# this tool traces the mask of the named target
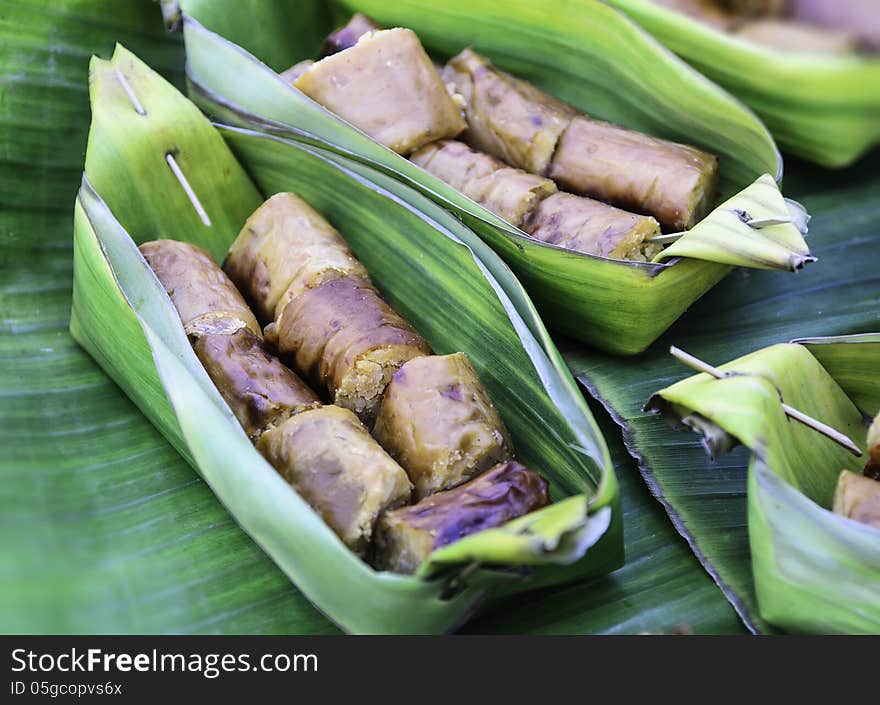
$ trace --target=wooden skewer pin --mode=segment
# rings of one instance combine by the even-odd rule
[[[862,457],[862,452],[848,436],[794,408],[783,402],[782,409],[788,417],[797,421],[826,436],[857,457]],[[717,379],[721,379],[729,376],[717,368],[674,346],[670,346],[670,354],[684,364],[696,370],[707,374]]]
[[[644,239],[647,242],[651,242],[661,244],[670,244],[681,238],[686,233],[682,232],[677,232],[679,233],[663,234]]]

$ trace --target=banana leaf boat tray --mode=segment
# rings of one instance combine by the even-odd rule
[[[619,492],[606,445],[572,377],[517,280],[482,242],[442,209],[410,193],[405,186],[364,166],[304,145],[245,130],[215,127],[181,94],[120,45],[111,61],[92,60],[90,78],[93,117],[83,182],[75,209],[74,284],[71,332],[203,478],[240,524],[321,611],[350,632],[432,632],[454,630],[498,588],[508,592],[609,572],[622,563],[622,531]],[[435,551],[414,577],[376,571],[356,557],[256,451],[194,356],[173,306],[137,249],[138,242],[167,237],[198,244],[220,260],[252,210],[270,193],[293,189],[340,228],[386,298],[420,330],[436,352],[467,352],[512,434],[522,459],[549,479],[552,505],[493,530],[484,531]],[[251,179],[235,158],[223,138],[250,157]]]

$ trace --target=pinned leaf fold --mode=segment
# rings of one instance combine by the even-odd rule
[[[798,205],[783,198],[771,176],[763,175],[742,191],[719,206],[677,240],[658,254],[654,261],[667,261],[676,257],[688,257],[737,266],[795,271],[814,260],[803,238],[807,228]]]
[[[824,435],[784,415],[782,401],[850,437],[861,448],[865,448],[866,414],[878,411],[859,407],[854,400],[874,402],[877,397],[847,393],[859,387],[855,371],[864,378],[875,376],[880,337],[874,335],[835,338],[833,358],[847,361],[845,365],[824,367],[811,352],[822,343],[776,345],[748,355],[718,368],[728,376],[718,380],[699,373],[654,394],[646,409],[664,412],[678,418],[697,413],[704,421],[702,431],[716,427],[753,451],[748,470],[748,524],[754,582],[762,618],[782,629],[799,632],[876,633],[880,627],[880,531],[830,512],[835,485],[842,468],[860,473],[866,459],[856,458]],[[830,371],[848,370],[839,384]]]

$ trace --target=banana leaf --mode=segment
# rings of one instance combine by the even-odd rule
[[[70,206],[80,185],[89,119],[87,72],[90,54],[110,55],[117,40],[136,49],[178,86],[183,86],[183,48],[178,36],[165,34],[157,5],[106,0],[29,0],[6,3],[0,31],[4,149],[0,156],[0,308],[0,435],[5,449],[0,460],[0,631],[7,633],[330,633],[336,630],[238,526],[207,485],[69,335],[73,251]],[[652,499],[606,416],[601,430],[608,435],[621,488],[628,563],[612,575],[487,603],[487,613],[465,625],[470,632],[620,633],[669,631],[685,622],[698,633],[737,632],[740,622]]]
[[[86,72],[90,54],[109,55],[116,40],[134,49],[182,86],[182,46],[160,28],[159,9],[151,3],[120,3],[116,0],[7,0],[0,32],[4,149],[0,157],[0,288],[0,437],[2,441],[0,508],[0,630],[5,632],[144,633],[326,633],[335,629],[239,527],[205,484],[68,334],[72,273],[71,202],[79,185],[89,117]],[[878,329],[876,264],[868,254],[877,248],[877,161],[874,157],[847,171],[831,175],[795,161],[788,164],[785,187],[815,214],[810,242],[822,265],[791,278],[756,272],[734,274],[715,289],[642,358],[628,361],[592,353],[562,341],[567,357],[582,378],[595,383],[627,422],[630,453],[644,453],[643,471],[685,527],[685,533],[731,596],[739,568],[751,579],[747,553],[738,552],[739,540],[738,480],[748,460],[742,449],[707,466],[698,443],[637,412],[651,391],[682,377],[682,370],[664,349],[671,341],[715,362],[791,337]],[[480,633],[623,633],[668,631],[685,622],[697,633],[733,632],[740,628],[729,606],[649,494],[612,425],[603,421],[621,486],[628,563],[609,576],[490,602],[485,615],[470,621],[465,630]],[[752,612],[751,627],[762,626]],[[747,587],[737,592],[748,602]]]
[[[876,259],[869,254],[880,245],[880,232],[876,227],[880,213],[876,176],[877,156],[843,172],[827,172],[803,163],[789,173],[789,185],[815,216],[811,226],[811,245],[821,264],[794,277],[778,277],[766,272],[739,272],[721,283],[641,357],[630,360],[590,351],[569,341],[557,341],[575,375],[610,412],[623,430],[624,438],[654,496],[663,504],[674,524],[751,631],[773,631],[758,611],[752,572],[747,521],[747,449],[740,447],[710,462],[700,442],[676,432],[641,409],[652,393],[681,379],[684,367],[667,353],[673,344],[713,364],[734,358],[779,342],[814,335],[818,330],[827,335],[841,335],[880,328]],[[829,362],[829,369],[847,385],[844,363],[835,368]],[[809,348],[825,363],[818,344]],[[846,392],[857,399],[849,384]]]
[[[781,161],[771,138],[759,121],[736,101],[676,59],[618,13],[594,2],[580,22],[571,22],[545,8],[537,16],[531,3],[451,2],[439,6],[411,0],[403,3],[342,2],[340,9],[365,11],[386,25],[407,25],[416,31],[428,49],[446,57],[471,42],[498,63],[594,115],[665,137],[692,142],[721,155],[722,198],[716,209],[660,256],[667,264],[623,262],[577,253],[535,241],[413,164],[380,145],[325,110],[279,78],[275,72],[304,57],[326,30],[326,23],[316,22],[311,32],[300,23],[292,34],[279,25],[265,27],[245,3],[183,2],[189,94],[204,111],[225,122],[263,130],[353,158],[405,182],[456,214],[512,267],[552,326],[578,339],[619,354],[640,353],[734,265],[795,271],[813,259],[801,235],[807,218],[800,207],[783,199],[773,178],[781,177]],[[530,37],[539,31],[543,38],[539,50]],[[473,36],[473,21],[480,17],[480,37]],[[742,212],[764,226],[749,225]],[[634,64],[641,68],[635,74],[623,69]],[[277,12],[291,4],[275,1]]]
[[[797,339],[792,342],[804,345],[840,385],[853,401],[870,415],[872,410],[880,410],[880,380],[876,374],[869,374],[873,370],[880,369],[880,334],[869,333],[855,335]]]
[[[432,207],[442,219],[449,216],[428,202],[420,213],[391,193],[323,158],[319,152],[257,134],[236,134],[251,150],[273,156],[274,171],[261,170],[258,181],[267,194],[294,189],[340,228],[385,295],[423,334],[437,352],[467,351],[510,429],[522,460],[549,477],[555,504],[496,530],[478,533],[435,553],[415,578],[377,572],[358,559],[257,453],[198,363],[170,301],[139,254],[135,243],[159,237],[176,237],[204,246],[220,260],[261,196],[210,123],[187,100],[120,45],[110,61],[92,60],[90,75],[93,119],[86,159],[86,177],[76,209],[72,333],[197,470],[241,525],[320,609],[344,629],[356,632],[444,632],[460,624],[498,583],[509,582],[515,574],[501,569],[508,565],[567,564],[570,568],[535,568],[537,585],[612,570],[623,561],[618,489],[605,444],[571,376],[549,339],[539,342],[482,263],[462,241],[429,217]],[[192,191],[186,191],[165,161],[172,154]]]
[[[859,408],[805,345],[789,344],[766,348],[719,367],[726,377],[718,380],[703,372],[657,392],[646,408],[664,412],[686,424],[694,413],[701,419],[695,428],[709,440],[721,432],[735,438],[752,452],[748,469],[748,528],[756,595],[761,616],[769,623],[793,632],[834,633],[880,633],[880,531],[829,511],[840,469],[860,472],[865,462],[818,432],[787,418],[780,400],[845,434],[864,449],[868,415],[876,415],[878,407]],[[880,354],[880,341],[839,338],[834,344],[839,357],[847,357],[847,370],[858,373],[873,386]],[[861,386],[852,374],[846,381]]]
[[[819,56],[779,51],[742,40],[647,0],[605,0],[610,4],[624,11],[660,41],[706,76],[726,88],[756,112],[785,151],[828,167],[840,167],[850,164],[880,142],[880,58],[868,56]],[[577,0],[570,11],[577,12],[590,0]]]

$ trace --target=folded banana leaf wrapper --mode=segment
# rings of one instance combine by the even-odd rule
[[[709,78],[726,88],[754,110],[767,126],[784,151],[827,167],[842,167],[851,163],[880,142],[880,57],[869,55],[835,56],[785,51],[749,42],[649,0],[605,0],[625,12],[661,42]],[[590,0],[574,0],[569,6],[572,14],[591,4]]]
[[[773,140],[759,120],[740,103],[671,54],[619,12],[600,3],[586,3],[573,15],[570,4],[556,0],[538,5],[525,1],[453,0],[441,4],[408,0],[389,4],[372,0],[345,0],[337,4],[337,21],[355,11],[367,13],[383,26],[405,26],[415,31],[428,51],[443,60],[470,45],[506,69],[593,116],[660,137],[693,144],[719,156],[721,184],[715,210],[650,263],[619,261],[570,251],[535,240],[321,107],[276,74],[302,59],[315,56],[320,42],[334,23],[319,3],[271,1],[252,7],[249,3],[185,0],[181,4],[187,55],[187,73],[191,99],[205,112],[229,124],[258,129],[359,161],[404,182],[455,214],[497,252],[515,272],[551,326],[579,340],[617,354],[640,353],[734,266],[795,271],[813,259],[803,238],[808,216],[799,205],[783,197],[777,184],[783,167]],[[250,158],[232,145],[247,166]]]
[[[866,457],[858,458],[824,435],[786,416],[781,401],[845,434],[864,450],[868,419],[880,410],[880,385],[876,372],[880,365],[880,334],[811,339],[765,348],[719,367],[726,377],[717,380],[704,372],[659,391],[645,408],[660,411],[702,435],[705,448],[713,457],[740,442],[751,450],[748,472],[748,525],[753,577],[761,617],[778,628],[799,633],[880,633],[880,530],[833,513],[830,509],[837,480],[842,468],[861,473]]]
[[[314,604],[348,632],[438,632],[456,628],[499,586],[510,591],[607,572],[623,562],[618,488],[605,443],[571,376],[521,288],[516,306],[482,260],[484,256],[512,291],[519,288],[514,278],[484,245],[479,257],[458,236],[466,228],[426,198],[417,210],[401,195],[405,186],[378,173],[372,183],[363,164],[347,169],[312,148],[260,134],[226,128],[223,134],[251,159],[258,183],[253,183],[226,145],[220,132],[181,94],[120,45],[110,61],[93,59],[90,69],[92,117],[83,183],[75,207],[74,286],[71,332],[207,482],[232,515]],[[484,531],[435,551],[414,577],[377,572],[353,554],[253,447],[193,353],[173,305],[137,249],[137,243],[158,238],[182,239],[203,247],[221,261],[249,214],[272,192],[294,190],[338,227],[387,299],[416,326],[438,353],[467,352],[513,435],[520,459],[548,478],[554,504],[495,529]],[[528,322],[517,311],[517,307],[533,311]]]

